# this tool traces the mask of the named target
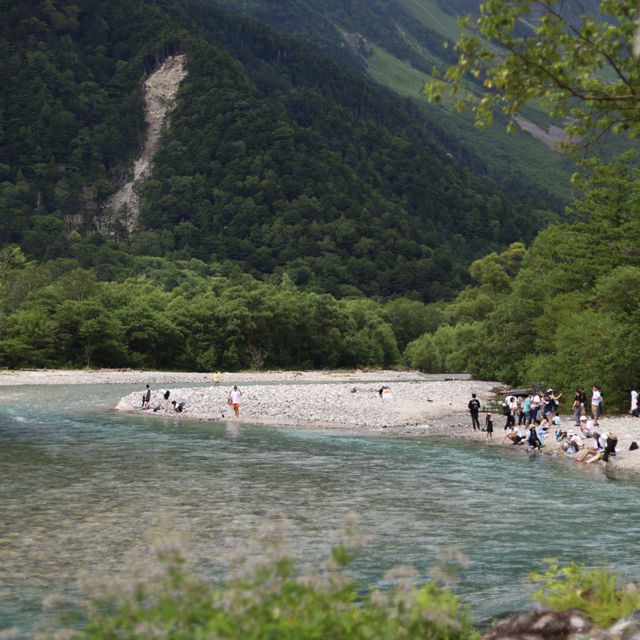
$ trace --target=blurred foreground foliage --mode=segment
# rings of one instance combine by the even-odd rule
[[[379,640],[385,639],[478,640],[480,633],[472,624],[471,611],[453,591],[457,573],[469,560],[454,549],[439,549],[430,581],[422,583],[413,567],[396,567],[385,574],[386,589],[362,589],[353,579],[350,565],[367,539],[348,525],[336,538],[327,559],[321,563],[305,563],[305,572],[287,550],[288,521],[265,522],[228,556],[228,573],[226,579],[213,586],[201,578],[190,565],[181,542],[168,535],[163,536],[149,556],[134,555],[120,573],[100,577],[87,573],[79,577],[84,599],[72,606],[64,597],[49,597],[44,606],[55,614],[47,618],[37,632],[40,639],[70,637],[91,640],[157,638],[193,640],[200,638],[306,639]],[[617,575],[605,568],[590,569],[573,563],[563,566],[548,558],[546,571],[530,573],[531,582],[541,585],[532,598],[555,611],[580,610],[596,627],[605,628],[640,607],[640,593],[635,583],[620,585]]]
[[[363,594],[349,576],[348,566],[355,556],[358,536],[348,529],[345,539],[337,542],[323,564],[302,574],[287,550],[278,525],[266,524],[254,538],[250,537],[245,550],[231,555],[229,574],[225,582],[214,587],[202,580],[188,567],[179,545],[165,539],[156,550],[156,558],[128,568],[129,575],[118,580],[111,577],[102,581],[84,576],[87,621],[76,637],[92,640],[139,638],[194,639],[198,638],[307,639],[337,639],[368,640],[396,638],[414,639],[473,640],[480,636],[471,624],[470,613],[450,588],[430,582],[420,586],[414,571],[406,567],[393,570],[385,577],[391,586],[385,593],[372,589]]]

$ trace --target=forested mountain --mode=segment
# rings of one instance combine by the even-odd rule
[[[588,379],[601,381],[608,397],[618,404],[639,373],[633,357],[638,313],[632,292],[639,281],[638,172],[626,156],[618,163],[597,165],[592,179],[575,184],[584,194],[573,205],[574,224],[548,225],[561,219],[562,203],[535,185],[561,175],[555,164],[516,148],[533,175],[530,183],[497,137],[488,139],[486,157],[464,143],[471,135],[445,105],[435,124],[406,87],[423,75],[374,43],[375,59],[358,57],[343,42],[338,23],[350,30],[392,10],[438,11],[438,26],[453,24],[453,13],[468,6],[463,0],[452,3],[332,3],[278,3],[282,14],[311,44],[202,0],[0,2],[0,299],[0,366],[125,366],[198,369],[262,367],[387,366],[404,364],[430,371],[464,369],[489,378],[527,384],[536,379],[567,389]],[[107,202],[119,185],[130,179],[145,136],[143,83],[170,55],[186,55],[186,70],[150,176],[136,184],[142,210],[133,229],[113,218]],[[400,32],[371,22],[372,33],[391,50]],[[404,99],[366,78],[377,74],[386,84],[397,69],[396,87]],[[235,8],[265,11],[276,6],[251,0]],[[514,170],[497,171],[494,154]]]
[[[69,0],[57,3],[4,2],[0,39],[2,81],[0,167],[2,174],[0,244],[18,243],[29,258],[70,259],[79,267],[125,264],[132,253],[200,259],[207,263],[233,263],[258,277],[287,275],[296,285],[339,295],[360,294],[390,296],[406,294],[429,301],[452,295],[466,279],[466,266],[473,258],[518,239],[528,240],[559,211],[559,203],[535,190],[506,194],[459,166],[436,141],[441,132],[407,104],[321,54],[315,48],[205,2],[135,2],[124,0],[102,3]],[[104,208],[108,198],[138,152],[144,129],[141,80],[165,56],[178,50],[188,55],[188,71],[151,178],[139,185],[142,204],[141,227],[130,236],[122,227],[105,229]],[[115,234],[98,255],[84,239],[99,231]],[[116,266],[104,275],[114,277]]]
[[[356,51],[365,74],[404,97],[445,134],[438,137],[448,151],[473,171],[499,184],[507,190],[533,188],[539,191],[549,191],[562,199],[568,198],[567,184],[573,169],[571,158],[551,148],[554,140],[552,127],[560,124],[549,120],[548,114],[534,107],[528,108],[525,119],[509,134],[506,130],[509,119],[498,112],[494,115],[500,126],[479,131],[469,113],[459,113],[451,100],[436,104],[429,102],[423,90],[424,85],[456,61],[458,53],[453,46],[461,32],[456,22],[459,17],[478,13],[481,0],[389,0],[374,2],[366,0],[282,0],[276,3],[259,0],[215,0],[220,4],[245,13],[297,37],[310,41],[344,64],[352,64],[345,50]],[[591,12],[598,4],[594,0],[578,5]],[[602,153],[610,157],[610,147],[620,143],[608,141]],[[569,3],[563,3],[560,11],[578,11]],[[485,90],[480,81],[476,87],[479,94]],[[522,22],[521,29],[530,29],[532,25]]]

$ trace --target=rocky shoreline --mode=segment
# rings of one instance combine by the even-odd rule
[[[477,394],[483,408],[494,407],[506,391],[502,384],[492,381],[476,381],[454,376],[444,381],[415,371],[360,370],[340,371],[281,371],[222,373],[219,387],[214,385],[214,373],[172,372],[151,372],[126,369],[102,369],[98,370],[46,370],[0,371],[0,386],[50,384],[66,385],[89,384],[124,384],[139,385],[139,389],[121,399],[115,410],[149,415],[158,418],[210,420],[298,428],[330,429],[356,433],[415,436],[435,435],[473,440],[485,446],[515,447],[509,441],[502,446],[504,417],[495,414],[494,439],[488,443],[484,432],[472,431],[466,406],[472,392]],[[607,464],[613,468],[640,473],[640,450],[630,450],[631,442],[640,442],[640,420],[626,416],[605,416],[600,419],[602,430],[616,434],[618,438],[617,456]],[[234,384],[243,392],[239,419],[233,418],[233,409],[226,404],[227,395]],[[170,389],[170,401],[184,402],[184,412],[163,411],[163,393]],[[542,453],[554,456],[564,455],[554,436],[546,439]],[[141,411],[141,397],[147,383],[152,387],[151,410]],[[574,428],[572,416],[562,415],[565,428]],[[388,388],[387,393],[378,393],[383,386]],[[518,450],[526,451],[526,446],[517,446]]]

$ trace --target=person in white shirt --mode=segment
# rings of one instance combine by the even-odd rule
[[[239,416],[239,412],[240,400],[242,393],[235,385],[229,394],[229,398],[233,407],[235,417],[238,418]]]
[[[640,412],[638,406],[638,390],[634,387],[630,393],[630,409],[629,414],[635,417],[640,417]]]
[[[508,439],[512,441],[516,445],[520,443],[524,438],[520,430],[516,425],[512,425],[505,435],[502,442],[503,443]]]
[[[537,423],[539,418],[538,416],[539,408],[540,410],[541,398],[537,391],[532,399],[530,404],[531,408],[531,423]]]
[[[585,416],[580,416],[580,428],[582,433],[584,437],[588,437],[589,438],[593,437],[594,432],[594,428],[593,421],[589,419]]]
[[[607,443],[608,433],[605,432],[601,434],[596,432],[593,435],[594,443],[591,447],[585,448],[576,458],[577,461],[591,463],[595,462],[603,457]],[[591,458],[587,459],[590,454]]]
[[[592,417],[594,422],[594,426],[597,427],[598,425],[598,420],[602,410],[602,394],[599,386],[594,385],[592,389],[592,396],[591,400],[592,410]]]

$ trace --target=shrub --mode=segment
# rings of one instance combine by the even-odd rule
[[[561,568],[553,559],[546,559],[548,567],[544,573],[533,572],[530,577],[533,582],[542,584],[532,597],[556,611],[565,611],[571,609],[578,609],[583,612],[599,627],[607,627],[620,618],[627,616],[640,606],[640,593],[635,585],[620,585],[616,574],[605,568],[592,569],[572,563]]]
[[[297,573],[295,563],[288,555],[272,529],[266,537],[268,548],[247,548],[239,560],[234,560],[227,582],[216,587],[209,586],[189,569],[179,549],[166,547],[158,555],[159,563],[134,571],[131,578],[119,581],[115,589],[88,580],[88,622],[79,637],[94,640],[117,638],[170,638],[174,639],[225,638],[296,640],[303,639],[387,640],[392,639],[474,640],[479,636],[471,625],[468,609],[461,605],[452,590],[430,582],[417,587],[414,570],[399,568],[386,575],[391,587],[388,591],[371,590],[364,595],[347,576],[347,568],[354,555],[349,544],[341,543],[332,548],[330,557],[322,566],[304,574]]]

